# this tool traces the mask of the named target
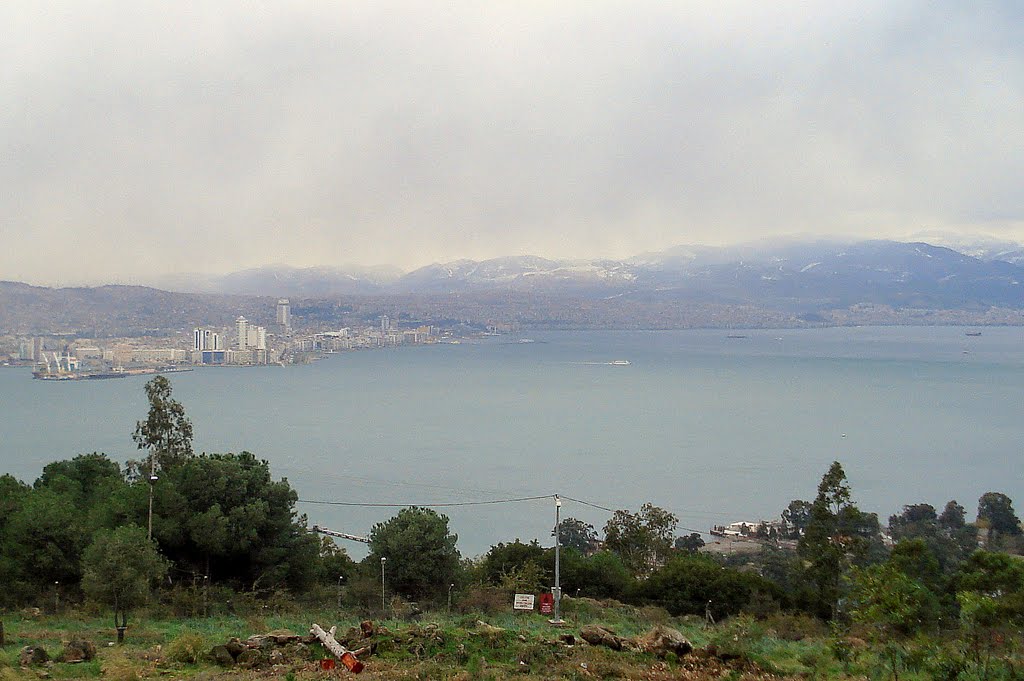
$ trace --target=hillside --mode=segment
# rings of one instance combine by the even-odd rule
[[[388,268],[257,268],[212,279],[185,278],[206,293],[177,293],[137,286],[50,289],[0,281],[0,332],[17,334],[57,332],[116,335],[152,335],[188,329],[197,324],[228,326],[239,314],[269,326],[276,296],[291,296],[295,322],[332,327],[355,324],[387,314],[435,324],[457,319],[481,326],[514,321],[526,328],[631,328],[776,327],[829,324],[1024,324],[1024,269],[1007,243],[971,255],[921,242],[867,241],[852,243],[810,241],[725,248],[679,247],[624,260],[560,261],[528,256],[435,264],[401,275]]]

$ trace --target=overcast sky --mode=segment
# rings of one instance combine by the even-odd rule
[[[299,266],[390,263],[406,269],[436,261],[521,254],[555,257],[623,257],[679,244],[720,244],[795,233],[898,237],[930,229],[1024,239],[1024,7],[1018,2],[763,2],[530,2],[74,2],[11,2],[0,4],[0,231],[0,278],[51,284],[142,281],[154,272],[225,272],[275,262]]]

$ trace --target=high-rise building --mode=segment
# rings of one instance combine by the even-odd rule
[[[290,304],[289,299],[286,298],[278,299],[276,311],[276,321],[283,331],[290,332],[291,326]]]
[[[236,319],[236,327],[238,347],[240,350],[244,350],[248,348],[248,322],[242,315]]]
[[[266,329],[260,326],[248,325],[246,339],[246,349],[266,350]]]
[[[210,329],[204,329],[196,327],[193,332],[193,351],[218,350],[222,350],[221,334]]]
[[[386,315],[381,316],[381,332],[386,333],[390,330],[391,326],[389,317]]]

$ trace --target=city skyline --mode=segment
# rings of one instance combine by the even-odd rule
[[[510,6],[406,4],[337,7],[308,5],[122,6],[53,2],[0,8],[11,38],[2,50],[8,68],[0,86],[3,101],[0,218],[7,246],[0,258],[0,278],[40,284],[143,283],[151,274],[231,272],[279,262],[298,267],[387,264],[407,271],[435,262],[528,254],[557,259],[622,258],[683,244],[722,245],[797,234],[855,238],[903,238],[930,230],[1024,241],[1024,201],[1013,180],[1024,170],[1024,17],[1013,3],[820,3],[811,8],[797,3],[632,3],[627,9],[599,3]]]

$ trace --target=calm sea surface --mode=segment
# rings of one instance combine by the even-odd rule
[[[648,501],[676,512],[683,527],[705,531],[711,524],[776,516],[793,498],[813,499],[819,479],[833,459],[843,462],[859,505],[886,517],[905,503],[927,502],[939,507],[953,497],[974,513],[978,496],[990,489],[1007,493],[1024,509],[1021,454],[1024,436],[1024,328],[985,328],[981,337],[967,337],[963,328],[896,328],[746,331],[746,338],[728,338],[725,331],[527,333],[533,344],[503,336],[478,342],[339,354],[305,367],[213,368],[170,376],[175,393],[194,423],[196,451],[250,451],[270,461],[274,475],[289,478],[303,500],[409,504],[464,502],[559,493],[605,507],[635,509]],[[61,383],[33,381],[27,369],[0,370],[0,470],[31,482],[46,462],[98,450],[120,461],[137,455],[129,434],[148,409],[142,387],[148,377]],[[539,538],[546,542],[553,524],[554,503],[546,501],[446,508],[463,554],[476,556],[498,541]],[[302,504],[311,522],[357,534],[392,515],[396,509]],[[602,527],[609,513],[566,500],[562,512]],[[362,555],[361,545],[349,546],[351,554]],[[605,364],[621,358],[629,367]]]

